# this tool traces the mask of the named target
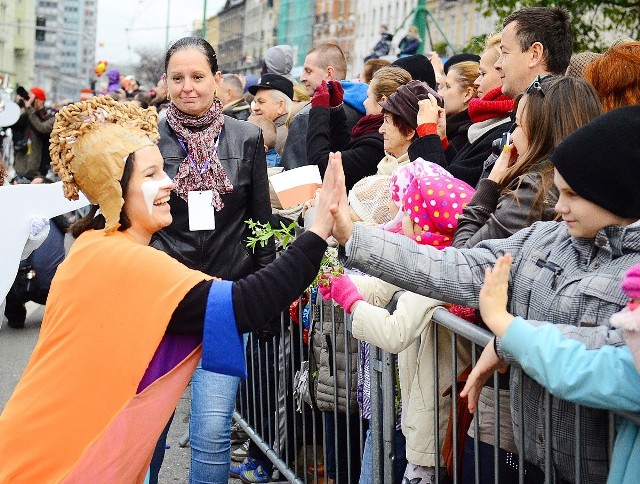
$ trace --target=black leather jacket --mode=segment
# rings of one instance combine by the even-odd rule
[[[275,258],[274,244],[256,248],[255,253],[246,247],[246,238],[250,233],[244,221],[250,218],[256,221],[267,222],[271,213],[263,138],[259,128],[251,124],[225,116],[219,144],[219,159],[234,187],[233,192],[221,195],[224,206],[216,215],[216,228],[212,231],[189,231],[187,203],[174,192],[171,193],[170,203],[173,220],[171,225],[154,234],[150,245],[167,253],[190,268],[199,270],[210,275],[232,280],[236,280],[266,265]],[[164,159],[164,169],[172,179],[186,156],[167,120],[163,118],[159,124],[160,139],[159,147]]]

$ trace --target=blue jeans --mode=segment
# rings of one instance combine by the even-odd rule
[[[368,429],[366,433],[366,437],[363,452],[359,484],[373,484],[372,473],[372,442],[371,431]],[[402,483],[404,474],[407,465],[406,454],[406,441],[404,436],[400,430],[396,430],[396,436],[395,475],[397,483]]]
[[[191,384],[191,412],[189,429],[191,453],[190,483],[194,484],[207,483],[227,483],[229,478],[230,454],[230,427],[240,378],[224,375],[203,370],[199,364],[193,376]]]

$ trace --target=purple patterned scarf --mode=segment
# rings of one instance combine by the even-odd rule
[[[185,146],[187,148],[188,154],[180,165],[174,180],[176,191],[181,198],[187,201],[189,191],[206,190],[213,190],[212,204],[216,211],[222,209],[224,205],[219,194],[229,193],[233,190],[233,186],[220,162],[215,142],[221,131],[224,121],[222,110],[222,102],[216,97],[212,106],[203,116],[196,117],[183,113],[171,102],[167,111],[167,122]]]

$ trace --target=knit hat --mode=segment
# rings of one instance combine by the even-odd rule
[[[414,161],[401,166],[392,174],[389,184],[390,199],[399,209],[398,214],[390,222],[383,224],[383,229],[394,232],[401,232],[402,219],[404,216],[402,212],[402,200],[412,182],[415,178],[444,177],[453,177],[450,173],[440,166],[434,163],[427,161],[422,158],[419,158]]]
[[[46,96],[45,92],[42,88],[38,87],[32,87],[30,91],[34,96],[35,98],[40,100],[44,102],[45,100],[46,102]]]
[[[636,264],[629,269],[626,273],[621,286],[627,295],[631,298],[636,298],[640,297],[640,264]]]
[[[271,47],[265,51],[264,58],[264,67],[267,71],[262,74],[270,73],[282,75],[291,81],[295,82],[291,74],[291,70],[293,66],[293,48],[289,45],[282,44]]]
[[[434,91],[430,90],[429,86],[422,81],[414,80],[406,84],[401,86],[383,102],[379,103],[382,108],[387,111],[398,115],[415,130],[417,127],[418,101],[428,99],[428,94],[434,94]]]
[[[597,59],[603,56],[602,54],[589,51],[578,53],[572,55],[568,66],[565,75],[573,77],[584,77],[584,72],[588,64]]]
[[[558,171],[573,191],[582,197],[604,208],[617,216],[625,218],[640,218],[640,198],[637,193],[640,182],[640,106],[621,107],[602,115],[570,134],[552,153],[551,160]]]
[[[107,96],[98,96],[85,101],[67,105],[57,113],[50,139],[50,152],[53,168],[63,181],[64,195],[71,200],[77,200],[80,189],[93,205],[98,205],[106,221],[105,232],[109,233],[117,230],[123,203],[121,181],[127,156],[144,147],[153,145],[159,138],[157,127],[158,114],[153,109],[142,109],[128,103],[120,103]]]
[[[470,53],[463,53],[457,54],[452,56],[445,62],[443,67],[445,75],[446,75],[451,67],[456,64],[463,62],[480,62],[480,56],[476,54]]]
[[[450,176],[436,176],[432,177],[417,177],[413,179],[402,199],[402,211],[405,216],[410,216],[411,220],[421,228],[422,234],[410,236],[418,243],[433,246],[437,248],[443,248],[451,245],[458,220],[464,208],[475,194],[475,190],[464,182]]]
[[[428,58],[420,54],[404,57],[395,60],[391,65],[403,68],[411,74],[412,79],[424,82],[433,89],[436,89],[436,76],[432,65]]]
[[[372,225],[379,225],[391,220],[391,215],[389,209],[390,196],[389,189],[390,176],[386,175],[372,175],[364,178],[358,181],[349,192],[348,200],[351,207],[361,220]]]

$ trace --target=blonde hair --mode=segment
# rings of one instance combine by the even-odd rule
[[[479,63],[474,61],[466,61],[457,63],[450,67],[449,72],[454,72],[457,81],[463,90],[468,88],[472,88],[474,92],[474,96],[475,98],[476,89],[474,82],[478,75]]]
[[[497,33],[491,35],[487,37],[484,48],[484,52],[493,52],[495,56],[493,62],[495,63],[501,55],[500,45],[501,41],[501,33]]]
[[[388,97],[395,92],[402,85],[408,84],[413,79],[410,73],[404,69],[396,66],[387,66],[376,71],[372,77],[371,84],[373,90],[377,101],[381,100],[383,96]]]

